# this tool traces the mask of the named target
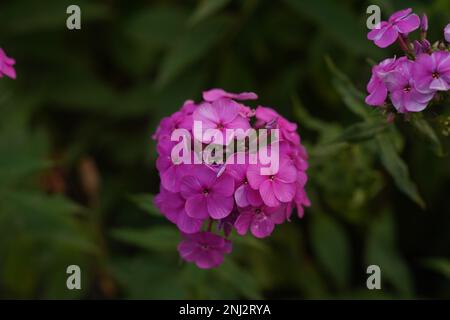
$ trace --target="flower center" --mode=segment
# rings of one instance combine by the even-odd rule
[[[221,130],[224,129],[224,125],[222,123],[218,123],[217,125],[217,129]]]
[[[438,72],[433,72],[432,75],[433,79],[438,79],[440,76]]]
[[[261,209],[257,208],[256,210],[255,208],[255,214],[261,214],[262,210],[261,212]]]
[[[275,176],[274,175],[270,175],[269,178],[272,182],[275,178]]]
[[[203,193],[206,197],[209,193],[209,189],[204,189],[203,192]]]
[[[403,90],[405,91],[403,92],[409,93],[411,91],[411,87],[409,86],[405,87]]]

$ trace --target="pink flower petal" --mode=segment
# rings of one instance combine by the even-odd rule
[[[195,219],[190,217],[184,212],[183,212],[179,214],[177,221],[177,225],[180,230],[181,231],[188,234],[195,233],[199,231],[200,231],[203,221],[198,219]]]
[[[269,180],[267,180],[261,184],[259,189],[261,197],[266,205],[270,207],[275,207],[279,205],[280,203],[278,199],[276,197],[273,188],[274,188],[273,183],[273,181]]]
[[[285,183],[275,180],[273,183],[273,191],[277,199],[281,202],[288,202],[292,201],[294,197],[296,192],[296,188],[295,183]]]
[[[398,31],[391,26],[389,26],[379,31],[381,32],[379,33],[374,41],[377,46],[381,48],[385,48],[389,46],[394,43],[397,40],[398,36]]]
[[[236,229],[237,233],[241,235],[245,235],[247,232],[253,219],[253,214],[250,212],[244,212],[240,214],[234,224],[234,226]]]
[[[220,219],[224,218],[230,214],[233,208],[234,204],[234,198],[212,193],[206,197],[207,201],[207,206],[208,212],[211,217],[215,219]]]
[[[186,200],[185,209],[188,216],[195,219],[205,219],[209,217],[207,204],[207,200],[205,196],[201,194],[198,194],[193,196]]]
[[[419,28],[420,24],[420,19],[418,15],[414,14],[411,15],[402,19],[402,20],[395,23],[395,26],[400,33],[406,34],[411,32]]]

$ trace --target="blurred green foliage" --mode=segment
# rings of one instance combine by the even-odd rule
[[[441,38],[442,28],[449,21],[450,2],[446,0],[424,1],[375,0],[371,1],[295,0],[230,0],[76,1],[82,12],[82,30],[70,31],[65,28],[66,8],[73,1],[59,0],[32,1],[19,0],[0,3],[0,45],[17,60],[18,81],[0,78],[0,298],[158,298],[162,299],[295,298],[450,298],[450,213],[448,200],[450,169],[445,155],[450,143],[423,118],[388,126],[379,112],[364,105],[364,88],[371,72],[367,59],[377,61],[395,52],[376,48],[365,39],[366,6],[379,3],[385,17],[395,10],[411,5],[418,13],[427,12],[433,39]],[[160,119],[177,110],[185,99],[199,99],[203,89],[222,87],[229,91],[256,91],[262,104],[272,106],[287,117],[297,121],[302,139],[310,154],[308,191],[313,204],[304,217],[278,227],[271,238],[260,240],[232,235],[235,249],[219,269],[204,271],[180,261],[175,248],[180,236],[152,204],[152,196],[158,192],[159,180],[154,166],[155,150],[150,137]],[[366,267],[372,263],[382,267],[382,290],[366,290]],[[82,271],[82,290],[66,290],[67,265],[78,264]]]

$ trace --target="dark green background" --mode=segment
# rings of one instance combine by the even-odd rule
[[[0,46],[17,61],[18,80],[0,79],[0,298],[284,298],[450,298],[450,261],[449,158],[436,156],[436,139],[433,145],[416,130],[422,126],[398,120],[386,128],[378,112],[362,103],[371,63],[400,52],[394,47],[382,51],[366,39],[366,6],[379,3],[385,17],[406,6],[429,15],[431,40],[441,39],[443,27],[449,22],[450,2],[446,0],[426,1],[368,1],[296,0],[122,1],[8,0],[0,3]],[[299,131],[310,155],[308,192],[313,204],[304,217],[277,227],[272,237],[262,240],[234,237],[234,250],[217,270],[202,271],[179,260],[176,248],[179,237],[176,228],[162,217],[150,203],[159,186],[154,145],[150,138],[159,120],[177,110],[185,99],[199,100],[203,90],[218,86],[230,91],[253,91],[259,94],[259,104],[270,106],[299,124]],[[382,267],[382,291],[369,291],[366,287],[366,267],[372,263]],[[82,11],[82,30],[69,32],[65,25],[67,5],[78,4]],[[82,291],[66,290],[66,268],[73,263],[82,268]],[[431,122],[448,151],[448,144],[435,121]],[[432,115],[446,110],[447,104],[431,111]]]

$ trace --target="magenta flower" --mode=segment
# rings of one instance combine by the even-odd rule
[[[235,201],[238,207],[259,206],[263,204],[259,191],[251,188],[247,179],[248,162],[245,164],[231,164],[227,165],[226,170],[235,180],[236,189],[234,195]]]
[[[444,31],[444,35],[445,39],[449,44],[450,42],[450,23],[445,27]]]
[[[216,142],[221,141],[225,144],[229,144],[234,137],[230,136],[227,137],[225,133],[226,129],[242,129],[246,130],[250,128],[250,124],[247,118],[242,116],[240,113],[241,109],[240,105],[234,101],[229,99],[219,99],[221,100],[216,100],[211,103],[206,102],[202,104],[193,112],[193,121],[201,121],[202,125],[202,137],[195,137],[203,142],[208,143],[216,141]],[[215,136],[210,139],[204,139],[203,134],[209,129],[216,129],[220,130],[222,137]]]
[[[271,234],[275,226],[289,220],[293,211],[296,207],[299,217],[303,217],[304,207],[311,205],[304,189],[307,180],[308,156],[297,132],[297,125],[287,120],[271,108],[260,106],[255,110],[236,100],[256,99],[255,93],[228,93],[221,89],[213,89],[204,93],[204,100],[199,105],[190,100],[186,101],[179,111],[161,121],[153,137],[157,141],[157,157],[156,166],[161,179],[160,192],[155,198],[155,204],[169,221],[175,224],[185,237],[177,249],[184,260],[195,263],[201,268],[212,268],[221,264],[225,254],[231,252],[231,242],[214,233],[221,233],[227,238],[234,229],[239,234],[245,234],[249,229],[255,237],[265,237]],[[252,136],[252,143],[256,142],[256,150],[250,149],[250,143],[242,150],[230,143],[246,137],[236,136],[236,131],[226,138],[226,129],[240,129],[244,134],[249,129],[279,129],[279,153],[276,157],[271,151],[276,149],[266,145],[268,141],[264,141],[260,132]],[[224,152],[228,159],[209,162],[200,151],[205,152],[209,144],[222,138],[227,145]],[[180,145],[180,140],[171,142],[171,135],[178,129],[185,130],[176,132],[178,137],[180,133],[190,136],[182,140],[192,145]],[[270,165],[265,168],[257,155],[266,153],[270,151]],[[220,129],[212,138],[203,136],[207,129]],[[202,137],[197,137],[196,122],[200,120],[202,127]],[[269,175],[261,175],[261,168],[268,169],[273,168]],[[182,162],[186,158],[184,152],[189,152],[188,163]],[[276,136],[269,131],[271,144]],[[207,219],[207,232],[201,232]],[[266,150],[260,148],[271,148]]]
[[[400,34],[407,34],[419,28],[420,22],[420,18],[415,14],[411,14],[412,10],[413,9],[409,8],[397,12],[392,15],[387,22],[383,20],[378,27],[371,30],[368,34],[368,39],[373,41],[377,46],[381,48],[385,48],[394,43],[397,39]]]
[[[258,238],[263,238],[268,236],[272,233],[274,229],[276,224],[280,224],[284,222],[286,218],[285,207],[283,206],[272,207],[262,206],[257,207],[251,207],[242,210],[236,221],[234,225],[239,235],[245,235],[249,228],[254,236]]]
[[[164,188],[172,192],[176,193],[180,191],[180,186],[181,180],[188,171],[190,166],[185,164],[179,163],[174,163],[171,153],[173,147],[177,143],[170,140],[170,136],[164,134],[159,140],[157,145],[157,149],[159,157],[156,162],[156,166],[160,173],[161,179],[161,183]],[[178,162],[181,160],[174,159]]]
[[[300,138],[297,133],[297,125],[289,121],[280,115],[274,110],[268,107],[258,106],[256,109],[255,116],[257,120],[255,126],[259,128],[274,129],[279,129],[281,135],[280,140],[286,140],[291,142],[296,146],[300,145]]]
[[[417,90],[423,93],[428,93],[436,91],[446,91],[450,89],[450,52],[444,51],[435,51],[431,55],[423,54],[417,58],[413,68],[413,73]]]
[[[163,118],[157,128],[155,134],[151,137],[155,140],[159,140],[162,137],[167,135],[170,136],[173,130],[180,128],[181,129],[192,130],[193,123],[192,116],[193,112],[197,107],[192,100],[187,100],[183,105],[180,111],[176,112],[170,116]]]
[[[161,187],[160,192],[155,198],[155,204],[164,214],[167,219],[173,223],[176,224],[180,231],[184,232],[189,234],[199,232],[204,220],[196,219],[192,218],[187,215],[185,211],[185,204],[186,200],[178,193],[173,193]]]
[[[8,57],[2,48],[0,48],[0,78],[6,75],[7,76],[12,79],[16,79],[16,72],[13,66],[15,65],[15,60],[12,58]]]
[[[216,219],[221,219],[230,214],[234,206],[233,196],[234,190],[234,180],[229,174],[224,173],[218,177],[215,171],[205,166],[196,166],[194,165],[188,175],[183,177],[180,188],[182,196],[186,199],[186,203],[185,207],[187,215],[193,218],[200,219],[204,219],[210,217]]]
[[[255,93],[251,92],[245,92],[237,94],[233,93],[229,93],[225,91],[222,89],[212,89],[207,91],[203,92],[203,99],[208,102],[213,102],[221,99],[224,98],[232,99],[241,101],[258,99],[258,97]]]
[[[223,261],[225,254],[231,253],[232,249],[232,245],[230,241],[210,232],[200,232],[194,234],[184,235],[184,239],[178,246],[178,252],[182,258],[189,262],[194,262],[200,269],[207,269],[219,266]]]
[[[390,71],[394,70],[400,61],[404,61],[407,57],[403,57],[397,60],[394,56],[394,58],[385,59],[377,65],[372,68],[372,75],[367,86],[367,90],[369,93],[365,100],[368,105],[374,106],[378,106],[384,104],[388,94],[388,90],[383,79]]]
[[[421,93],[416,88],[412,70],[414,63],[410,60],[405,60],[398,64],[396,69],[385,76],[385,82],[387,87],[390,92],[390,97],[393,104],[397,111],[401,113],[410,112],[418,112],[424,110],[429,102],[433,97],[434,93]]]
[[[310,207],[311,204],[305,190],[305,186],[307,181],[307,175],[303,172],[297,172],[297,182],[296,180],[297,186],[296,193],[294,197],[294,202],[296,206],[297,212],[299,218],[303,218],[304,214],[304,207]],[[292,212],[293,211],[289,210],[288,215],[288,219],[289,221],[289,217]]]
[[[247,178],[249,183],[252,188],[259,191],[264,203],[268,206],[272,207],[276,207],[283,203],[292,201],[295,195],[296,189],[295,183],[297,176],[297,172],[293,162],[286,158],[280,159],[278,172],[274,172],[268,175],[262,175],[260,170],[261,166],[260,164],[254,165],[250,165],[247,172]]]

